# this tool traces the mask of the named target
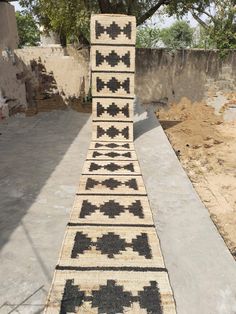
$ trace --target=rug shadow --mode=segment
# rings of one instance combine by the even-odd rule
[[[160,124],[154,112],[154,108],[151,104],[149,105],[142,105],[138,99],[136,99],[134,105],[134,141],[141,136],[147,132],[157,127],[160,127]]]

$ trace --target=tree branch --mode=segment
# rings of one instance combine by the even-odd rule
[[[135,0],[128,0],[128,5],[127,14],[130,15],[132,14],[132,9],[134,1]]]
[[[98,0],[98,2],[101,13],[111,13],[111,4],[109,0]]]
[[[191,13],[193,17],[203,28],[208,29],[209,29],[209,26],[202,20],[201,20],[197,14],[193,12],[191,12]]]
[[[166,5],[170,3],[172,1],[170,0],[159,0],[158,3],[151,8],[137,20],[137,25],[140,25],[141,24],[155,13],[162,5]]]
[[[213,15],[204,10],[201,10],[193,6],[192,9],[192,14],[193,16],[193,12],[196,11],[200,14],[204,14],[210,18],[214,23],[215,19]],[[197,17],[197,13],[194,13],[196,15]]]
[[[112,13],[117,13],[122,12],[123,14],[127,14],[127,8],[122,0],[118,1],[116,5],[113,5],[112,9]]]

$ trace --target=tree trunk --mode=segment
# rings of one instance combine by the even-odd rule
[[[152,16],[161,6],[169,4],[172,1],[170,0],[159,0],[156,4],[143,14],[137,21],[137,25],[140,25],[146,21],[144,20],[146,20]]]
[[[89,46],[90,43],[89,42],[86,37],[82,34],[79,34],[78,38],[80,45],[85,46]]]
[[[116,12],[112,12],[111,4],[109,0],[98,0],[98,2],[101,13],[114,13]]]
[[[61,32],[60,35],[60,43],[62,47],[66,47],[67,45],[66,34],[63,32]]]

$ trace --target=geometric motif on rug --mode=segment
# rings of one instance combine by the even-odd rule
[[[145,226],[153,224],[152,216],[148,200],[146,196],[133,196],[119,197],[115,195],[78,195],[75,199],[73,207],[71,212],[70,223],[73,224],[82,224],[91,223],[96,224],[98,221],[102,224],[123,225],[128,223],[132,225],[140,225]]]
[[[95,141],[110,141],[108,142],[115,141],[132,141],[133,139],[133,124],[129,122],[125,122],[114,121],[114,118],[110,123],[109,120],[98,122],[99,121],[94,121],[92,126],[93,130],[92,139]]]
[[[90,150],[94,150],[97,149],[102,150],[106,150],[111,149],[117,151],[134,151],[134,146],[133,142],[128,142],[130,143],[124,142],[115,142],[109,141],[109,143],[98,141],[94,142],[92,141],[90,145]]]
[[[152,214],[133,141],[133,112],[136,26],[134,17],[123,15],[93,15],[91,19],[91,37],[92,107],[92,139],[80,180],[55,272],[45,311],[46,314],[68,314],[77,313],[116,314],[120,313],[137,314],[176,314],[175,304],[154,223]]]
[[[127,314],[176,314],[173,298],[166,270],[160,270],[148,272],[129,272],[129,279],[127,281],[126,272],[106,271],[101,272],[96,270],[91,272],[91,276],[89,276],[83,271],[62,271],[56,270],[55,277],[49,302],[48,313],[58,313],[62,314],[69,313],[85,313],[100,314],[104,313],[113,314],[122,313]]]
[[[58,264],[59,266],[84,267],[88,266],[93,267],[105,266],[110,267],[133,267],[134,269],[142,267],[154,267],[165,268],[158,239],[155,230],[154,226],[146,227],[134,226],[127,231],[127,227],[115,226],[107,226],[102,230],[96,226],[69,226],[66,233],[64,241],[64,246],[62,249]]]
[[[98,160],[90,161],[90,160],[85,162],[83,170],[83,174],[108,174],[131,175],[139,175],[141,174],[139,165],[138,161],[110,161]]]
[[[127,151],[105,150],[102,151],[98,150],[90,150],[88,151],[87,160],[91,159],[92,160],[111,160],[111,159],[115,161],[115,160],[122,161],[129,160],[133,161],[137,160],[136,157],[135,153],[131,151]]]
[[[97,99],[93,99],[93,114],[94,120],[99,121],[110,120],[115,118],[118,121],[133,121],[133,101],[130,99],[105,99],[95,98]]]

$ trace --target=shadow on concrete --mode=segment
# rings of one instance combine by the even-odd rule
[[[28,229],[24,223],[24,222],[21,221],[20,223],[22,228],[29,243],[39,264],[42,271],[49,282],[50,282],[51,278],[51,274],[48,271],[48,269],[45,264],[42,257],[41,258],[41,254],[43,254],[43,252],[40,254],[39,250],[37,249],[36,245],[35,245],[33,240]]]
[[[136,99],[134,106],[134,113],[136,117],[134,124],[134,141],[138,138],[143,134],[159,126],[160,126],[160,124],[153,114],[154,109],[152,105],[148,105],[146,106],[142,105],[138,99]]]
[[[173,120],[159,120],[159,122],[161,125],[164,131],[165,130],[166,130],[175,126],[182,122],[183,121],[177,120],[179,121]]]
[[[72,143],[78,135],[89,118],[89,114],[76,113],[70,110],[66,111],[56,111],[37,115],[31,118],[12,118],[6,123],[0,125],[0,171],[1,175],[0,180],[0,189],[1,193],[0,202],[0,251],[8,241],[15,229],[22,224],[22,220],[31,206],[35,201],[39,193],[66,153]],[[45,268],[40,262],[40,258],[34,247],[26,229],[25,231],[26,235],[44,272]],[[71,118],[76,114],[79,118]],[[51,277],[46,273],[46,277]]]
[[[44,286],[41,286],[31,294],[26,297],[22,302],[18,304],[10,303],[4,304],[4,306],[6,305],[12,309],[7,313],[10,314],[15,312],[21,313],[17,311],[22,305],[27,306],[27,305],[32,306],[32,305],[27,303],[27,301],[31,298],[41,290],[42,290]],[[39,310],[37,309],[35,313],[34,311],[34,314],[41,313],[43,312],[44,306],[43,304],[38,305],[38,304],[35,306],[42,306]],[[1,310],[1,306],[0,308]]]

